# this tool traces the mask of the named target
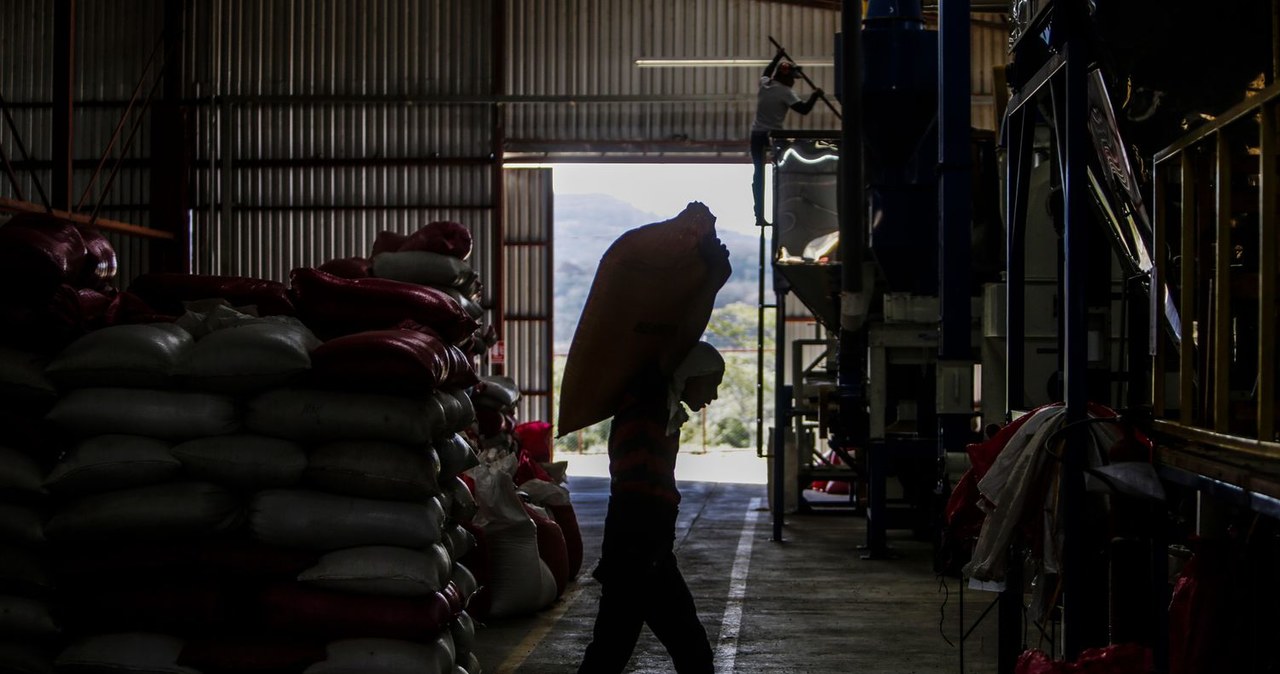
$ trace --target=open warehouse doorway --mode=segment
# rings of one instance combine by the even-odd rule
[[[705,337],[725,355],[727,369],[719,400],[684,425],[677,479],[750,483],[766,482],[766,460],[757,456],[757,365],[760,235],[751,212],[750,164],[559,163],[552,166],[554,201],[554,387],[557,392],[563,366],[601,255],[620,234],[634,227],[675,217],[691,201],[703,202],[717,218],[717,231],[730,252],[733,275],[720,293]],[[569,460],[571,474],[607,475],[607,441],[609,425],[606,421],[558,440],[556,458]],[[772,372],[772,329],[765,334],[766,372]],[[765,419],[772,418],[772,391],[765,391]]]

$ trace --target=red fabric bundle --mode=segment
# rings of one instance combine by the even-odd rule
[[[459,349],[427,334],[411,330],[395,329],[362,332],[333,339],[312,351],[312,378],[321,385],[348,387],[369,390],[415,393],[441,388],[464,388],[475,384],[478,379],[468,360]]]
[[[466,227],[456,222],[438,221],[427,224],[405,239],[397,250],[402,251],[425,251],[465,259],[470,255],[472,247],[472,234]]]
[[[549,462],[553,460],[552,426],[544,421],[529,421],[515,426],[514,433],[518,439],[522,452],[526,453],[535,462]]]
[[[332,337],[373,330],[393,329],[407,320],[423,324],[437,332],[450,344],[466,338],[478,325],[454,299],[442,291],[429,287],[376,278],[354,279],[341,279],[315,269],[299,268],[291,273],[292,290],[300,317],[322,337]]]
[[[0,227],[0,294],[26,301],[40,302],[46,300],[64,283],[75,283],[80,280],[86,253],[84,238],[76,227],[55,217],[43,214],[19,214]]]
[[[1055,661],[1041,650],[1027,650],[1019,657],[1014,674],[1143,674],[1154,671],[1152,653],[1141,645],[1129,643],[1084,650],[1075,663]],[[1198,671],[1220,671],[1218,670],[1194,670]]]
[[[371,638],[399,639],[420,642],[429,640],[449,625],[453,617],[448,599],[439,592],[423,597],[409,598],[347,594],[304,587],[296,583],[281,583],[268,589],[263,600],[262,613],[267,629],[332,639]]]
[[[371,276],[372,263],[368,258],[356,257],[349,257],[340,259],[330,260],[319,266],[319,270],[337,277],[349,279],[366,278]]]
[[[325,644],[321,642],[266,640],[249,637],[216,637],[199,636],[187,640],[177,660],[178,665],[195,668],[204,674],[235,674],[243,672],[257,674],[301,674],[308,666],[326,660]]]
[[[372,248],[370,256],[374,256],[386,252],[395,252],[399,251],[409,236],[385,230],[378,233]]]
[[[525,511],[535,523],[537,530],[537,540],[539,556],[550,569],[555,580],[557,589],[557,597],[562,595],[571,577],[566,541],[561,529],[555,520],[545,515],[540,511],[525,504]]]
[[[1169,608],[1170,651],[1169,658],[1169,674],[1193,674],[1199,672],[1229,671],[1224,658],[1225,641],[1222,626],[1230,610],[1230,592],[1228,586],[1231,573],[1224,550],[1212,547],[1202,542],[1184,566],[1174,586]]]
[[[451,614],[456,617],[465,609],[464,599],[457,585],[453,581],[449,581],[441,591],[441,593],[446,599],[449,605]]]
[[[215,298],[226,299],[233,307],[255,306],[259,316],[280,315],[295,315],[295,310],[284,285],[270,280],[239,277],[208,275],[193,275],[173,273],[149,273],[138,277],[129,287],[129,291],[137,295],[161,313],[179,315],[185,314],[184,302]]]
[[[536,479],[554,483],[555,481],[546,471],[525,452],[521,451],[518,456],[518,464],[513,478],[516,485],[522,485],[529,480]]]
[[[79,282],[83,286],[102,290],[109,287],[111,282],[116,276],[118,268],[118,261],[116,253],[109,241],[97,228],[82,227],[78,229],[84,242],[85,248],[85,256]]]
[[[580,529],[574,508],[571,504],[547,506],[559,526],[565,541],[569,567],[569,579],[576,578],[580,572],[583,564],[584,548]]]
[[[105,320],[108,325],[133,324],[176,321],[177,316],[159,313],[155,310],[140,297],[130,292],[119,292],[112,298],[111,305],[107,308]]]
[[[34,306],[0,300],[0,323],[9,328],[0,332],[0,340],[17,347],[43,354],[56,353],[87,332],[90,326],[85,316],[78,291],[70,285],[61,285],[54,288],[50,295]]]

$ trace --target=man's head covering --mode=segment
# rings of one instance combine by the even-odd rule
[[[782,61],[778,63],[775,73],[775,77],[793,77],[795,74],[795,67],[793,63],[789,61]]]
[[[678,366],[673,374],[668,395],[669,419],[667,430],[668,436],[678,433],[681,426],[689,418],[681,401],[685,386],[689,379],[701,376],[717,374],[723,376],[725,365],[723,358],[713,346],[706,342],[700,341],[694,345]]]

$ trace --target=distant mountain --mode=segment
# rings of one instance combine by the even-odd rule
[[[661,215],[644,211],[611,196],[600,194],[560,195],[556,197],[554,231],[554,282],[555,348],[558,353],[566,352],[572,339],[599,262],[605,251],[621,234],[635,227],[668,219],[676,214]],[[718,234],[729,250],[734,274],[717,296],[717,307],[742,301],[753,305],[757,302],[759,267],[759,238],[721,230]]]

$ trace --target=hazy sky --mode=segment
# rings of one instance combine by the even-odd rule
[[[607,194],[666,219],[675,216],[691,201],[702,201],[717,218],[717,228],[758,236],[754,223],[750,185],[752,169],[751,164],[557,164],[552,167],[555,194]]]

